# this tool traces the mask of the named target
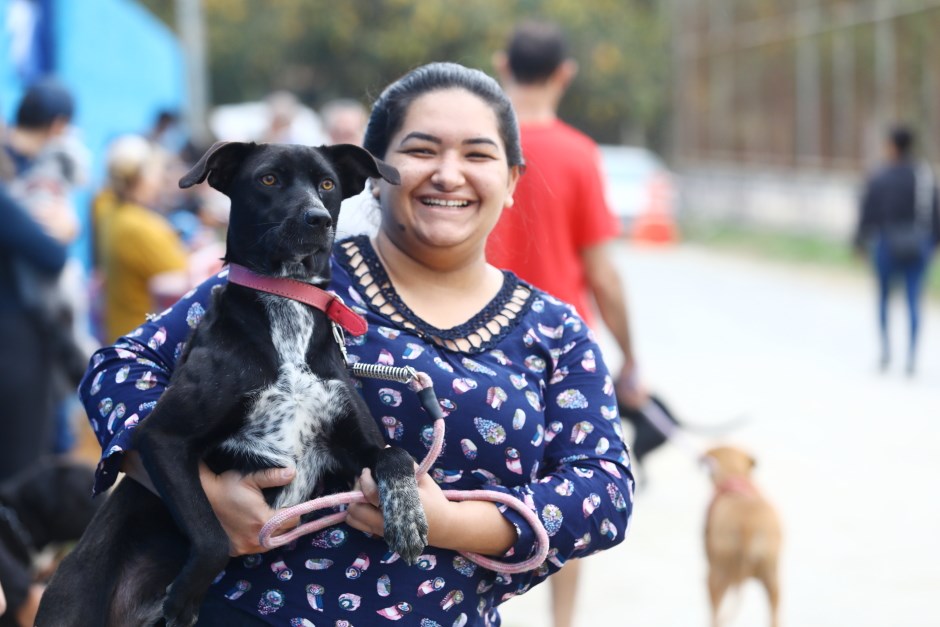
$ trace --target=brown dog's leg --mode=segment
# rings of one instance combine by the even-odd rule
[[[758,577],[764,586],[767,593],[771,617],[771,627],[778,627],[779,615],[779,583],[776,563],[772,563],[761,569]]]
[[[729,586],[729,582],[728,578],[719,573],[713,568],[709,570],[708,580],[709,596],[710,596],[712,615],[712,627],[719,627],[719,612],[722,600]]]

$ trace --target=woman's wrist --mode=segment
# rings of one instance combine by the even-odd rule
[[[457,551],[467,551],[487,555],[500,556],[510,549],[517,539],[516,530],[512,523],[501,514],[496,504],[485,501],[448,501],[448,506],[442,516],[439,512],[429,533],[429,544],[439,548]]]

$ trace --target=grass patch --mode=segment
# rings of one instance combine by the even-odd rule
[[[756,227],[722,224],[707,224],[695,222],[683,222],[681,229],[682,235],[685,240],[699,244],[741,254],[774,260],[818,266],[862,275],[869,272],[869,266],[855,256],[847,240],[842,242],[818,235],[774,232]],[[926,294],[929,299],[940,301],[940,264],[936,254],[927,277]]]

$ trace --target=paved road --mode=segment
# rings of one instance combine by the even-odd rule
[[[920,373],[912,380],[904,376],[899,362],[883,375],[875,370],[873,287],[862,278],[747,260],[685,246],[666,251],[620,247],[616,255],[626,278],[645,379],[687,422],[717,423],[742,415],[750,421],[723,439],[746,446],[758,459],[756,480],[780,511],[785,531],[782,571],[782,620],[784,627],[940,627],[940,307],[932,305],[925,314]],[[649,487],[638,494],[633,528],[623,545],[585,561],[577,627],[689,627],[709,625],[701,528],[710,490],[706,479],[682,447],[661,449],[648,460]],[[505,627],[547,627],[550,586],[546,584],[502,606]],[[759,586],[744,586],[729,627],[767,626],[765,599]],[[896,345],[902,346],[904,316],[898,306],[893,319]],[[694,444],[704,446],[714,440],[697,439]]]

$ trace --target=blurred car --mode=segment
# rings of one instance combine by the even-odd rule
[[[677,186],[676,175],[670,171],[658,156],[647,148],[635,146],[600,145],[600,150],[603,170],[606,178],[606,194],[608,205],[624,226],[626,234],[633,234],[638,220],[651,217],[661,221],[675,222],[677,206]]]

